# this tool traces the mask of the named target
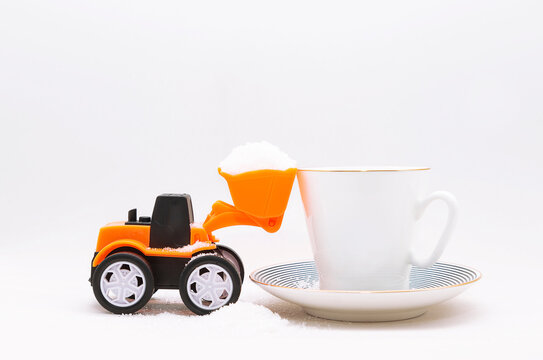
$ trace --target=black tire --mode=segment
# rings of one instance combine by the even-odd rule
[[[201,315],[205,315],[214,311],[223,306],[234,303],[238,300],[241,290],[241,280],[238,272],[231,262],[223,258],[216,255],[201,255],[191,260],[182,272],[180,276],[179,289],[182,300],[187,307],[196,314]],[[206,268],[206,264],[211,266],[213,270],[222,269],[216,274],[225,281],[225,284],[229,284],[228,279],[231,281],[231,290],[229,294],[225,287],[225,291],[216,299],[218,303],[214,304],[215,300],[205,300],[208,304],[203,301],[199,303],[192,298],[199,296],[196,282],[189,283],[189,279],[196,270],[199,272],[203,271],[202,277],[203,281],[208,281],[204,277],[210,270]],[[202,289],[204,297],[215,289],[208,290]],[[198,272],[193,276],[200,276]],[[210,282],[215,281],[208,278]],[[189,290],[191,293],[189,296]]]
[[[136,312],[146,305],[152,296],[154,291],[154,279],[149,265],[145,259],[139,255],[126,252],[120,252],[112,255],[103,260],[96,269],[93,275],[92,283],[94,295],[102,307],[111,312],[117,314],[127,314]],[[104,294],[101,287],[102,276],[109,266],[121,262],[123,267],[128,266],[128,270],[136,272],[134,278],[136,285],[136,289],[140,286],[144,286],[143,293],[140,298],[130,305],[124,306],[118,306],[112,303],[115,299],[108,300]],[[111,269],[105,276],[104,280],[109,281],[108,277],[116,276]],[[123,302],[132,297],[131,295],[123,299]],[[142,285],[137,285],[140,281]]]
[[[244,270],[244,266],[240,257],[234,250],[226,246],[217,244],[217,248],[219,251],[220,255],[229,261],[232,262],[238,272],[240,276],[241,282],[243,284],[245,272]]]

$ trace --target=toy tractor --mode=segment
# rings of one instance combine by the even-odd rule
[[[164,194],[157,197],[152,217],[137,217],[137,209],[128,211],[128,221],[110,223],[100,229],[96,250],[92,262],[90,281],[97,301],[106,309],[115,314],[136,312],[144,306],[158,289],[179,289],[184,304],[193,312],[200,315],[207,314],[225,305],[236,302],[240,294],[244,271],[241,259],[232,249],[219,244],[212,232],[221,228],[236,225],[258,226],[271,233],[275,232],[280,228],[297,169],[279,170],[257,170],[235,175],[226,174],[218,170],[227,181],[234,205],[219,201],[215,202],[204,223],[199,226],[194,223],[191,198],[186,194]]]

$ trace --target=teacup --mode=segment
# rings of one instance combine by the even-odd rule
[[[423,175],[429,173],[430,168],[402,167],[374,167],[370,168],[311,168],[299,169],[297,174],[314,258],[319,272],[320,288],[326,290],[403,290],[409,288],[409,275],[412,264],[421,267],[430,267],[438,260],[451,236],[457,220],[457,202],[452,194],[442,191],[435,192],[425,197],[422,196],[421,179]],[[424,258],[415,255],[412,251],[413,238],[415,223],[420,219],[428,205],[435,200],[442,200],[448,205],[448,219],[442,234],[432,253]]]

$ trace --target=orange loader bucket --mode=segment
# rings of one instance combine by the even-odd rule
[[[256,170],[234,175],[222,172],[219,167],[219,174],[225,178],[228,184],[232,199],[236,208],[245,213],[258,218],[268,218],[279,217],[283,215],[287,206],[293,183],[296,173],[296,169],[292,168],[285,170]]]

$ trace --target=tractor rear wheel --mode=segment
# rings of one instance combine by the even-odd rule
[[[93,292],[98,302],[107,310],[116,314],[123,314],[132,313],[137,311],[147,304],[153,294],[154,288],[154,279],[150,268],[146,260],[142,257],[133,253],[121,252],[112,255],[103,260],[97,267],[92,280]]]
[[[232,264],[227,260],[221,257],[214,255],[203,255],[192,259],[185,268],[180,276],[179,288],[181,297],[185,305],[193,312],[199,315],[204,315],[218,309],[223,306],[234,303],[238,300],[241,290],[241,280],[238,272]]]

